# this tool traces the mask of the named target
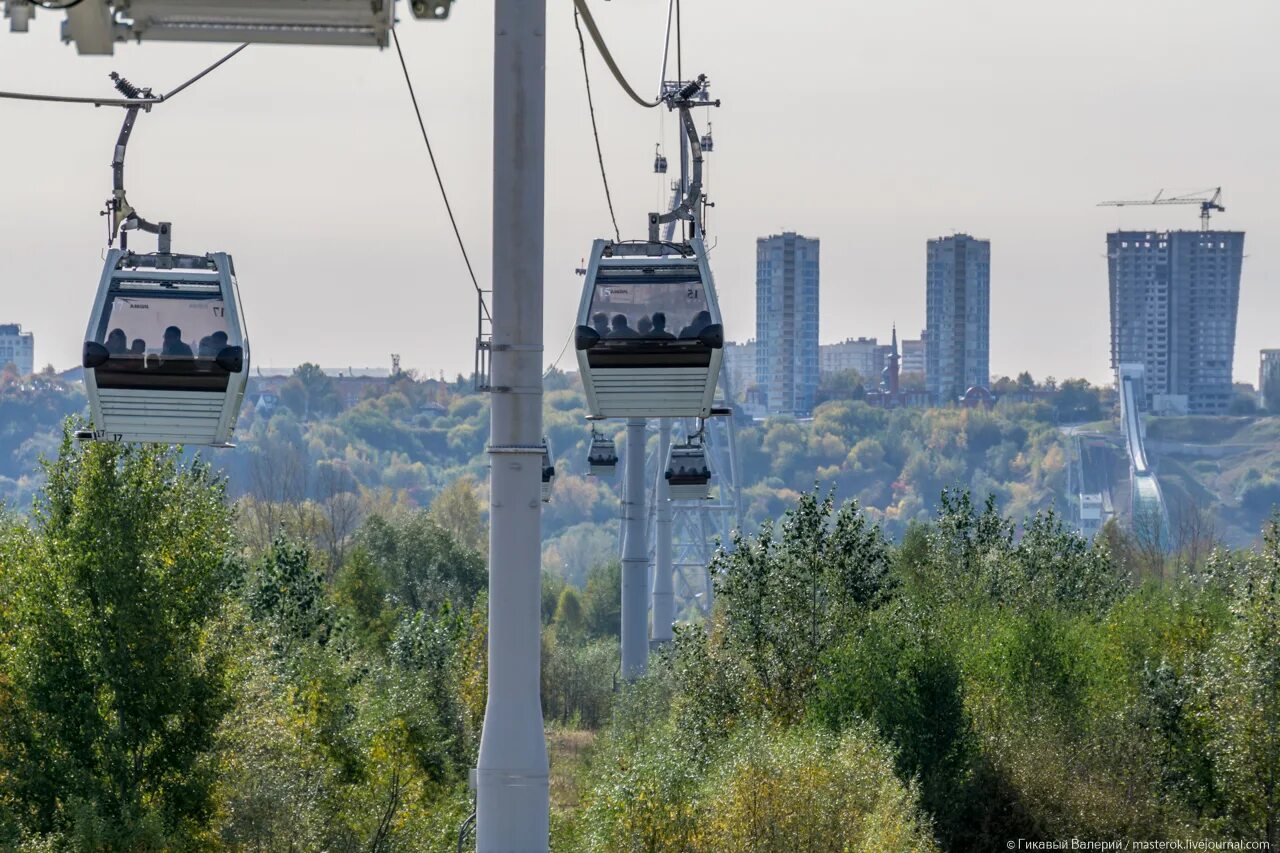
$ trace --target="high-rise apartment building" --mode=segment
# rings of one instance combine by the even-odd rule
[[[990,281],[990,241],[976,239],[966,234],[928,240],[927,245],[926,355],[925,376],[930,396],[935,403],[942,404],[955,401],[971,387],[987,387],[989,383]]]
[[[0,372],[6,365],[13,364],[19,373],[24,376],[34,373],[34,337],[32,333],[23,333],[20,324],[0,324]]]
[[[1178,231],[1166,232],[1120,231],[1107,234],[1108,254],[1112,368],[1118,370],[1122,364],[1142,364],[1144,369],[1144,404],[1148,410],[1172,413],[1225,414],[1232,398],[1232,371],[1244,237],[1244,231]]]
[[[804,415],[811,413],[820,373],[818,335],[819,309],[819,240],[807,238],[792,232],[757,239],[756,338],[757,380],[765,394],[768,412]]]

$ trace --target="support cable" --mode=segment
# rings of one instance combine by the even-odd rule
[[[414,110],[442,198],[462,256],[474,288],[479,299],[484,318],[491,321],[491,316],[484,298],[484,292],[480,287],[460,233],[459,227],[455,218],[429,138],[397,34],[394,27],[391,31],[394,43]]]
[[[198,74],[167,93],[151,97],[106,98],[47,95],[0,91],[0,98],[5,99],[25,100],[64,103],[81,103],[99,106],[141,107],[148,110],[151,105],[165,102],[211,73],[246,48],[248,42],[237,47]]]
[[[657,107],[663,102],[661,98],[651,101],[642,98],[625,78],[604,41],[585,1],[586,0],[574,0],[574,4],[581,16],[594,43],[616,80],[626,93],[639,105],[646,108]]]
[[[677,80],[680,85],[684,85],[682,66],[682,41],[681,8],[680,0],[674,0],[675,7]],[[680,223],[682,242],[688,242],[688,232],[683,219]],[[682,163],[687,144],[682,133],[680,137],[682,150]],[[682,167],[682,192],[687,194],[689,187],[684,185],[685,173]]]
[[[668,7],[664,39],[663,56],[658,89],[661,96],[666,80],[666,76],[670,44],[671,31],[675,4],[675,0],[668,0]]]
[[[620,232],[615,214],[605,167],[603,159],[602,150],[594,108],[589,76],[585,45],[580,24],[580,16],[576,6],[574,12],[575,22],[581,53],[585,85],[594,140],[607,204],[615,232],[615,239],[621,243]]]

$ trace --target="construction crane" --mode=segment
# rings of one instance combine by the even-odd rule
[[[1222,189],[1219,187],[1182,195],[1174,196],[1165,196],[1162,188],[1153,199],[1146,200],[1110,201],[1101,202],[1098,206],[1113,206],[1117,207],[1145,205],[1171,205],[1196,204],[1200,205],[1201,230],[1205,231],[1209,230],[1210,216],[1213,211],[1225,212],[1225,207],[1220,204]]]

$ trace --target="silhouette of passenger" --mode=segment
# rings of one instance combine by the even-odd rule
[[[643,315],[637,322],[637,331],[640,337],[649,337],[654,325],[648,315]]]
[[[639,335],[628,326],[628,321],[626,316],[619,313],[612,318],[612,328],[607,336],[610,338],[635,338]]]
[[[180,327],[175,326],[168,326],[164,332],[161,354],[165,356],[179,356],[192,357],[193,353],[190,346],[182,340]]]
[[[696,339],[703,329],[711,324],[711,317],[708,311],[704,310],[698,312],[693,318],[688,326],[684,327],[681,331],[679,337],[682,339]]]
[[[125,332],[118,328],[111,331],[106,339],[105,346],[109,354],[113,355],[126,353],[128,349],[128,340]]]
[[[140,338],[133,341],[130,347],[130,353],[136,355],[145,355],[146,351],[146,344],[144,340]]]
[[[215,331],[210,336],[212,354],[216,357],[228,344],[228,336],[226,332],[222,331]]]
[[[205,336],[200,341],[198,345],[197,353],[199,357],[215,357],[217,352],[213,347],[211,336]]]
[[[667,318],[664,312],[655,312],[652,316],[652,331],[648,332],[648,337],[653,338],[667,340],[675,339],[675,335],[670,332],[666,329]]]
[[[601,337],[606,337],[609,332],[609,320],[608,315],[604,312],[597,312],[592,317],[592,326]]]

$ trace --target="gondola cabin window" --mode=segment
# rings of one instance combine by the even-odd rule
[[[684,266],[613,266],[601,269],[596,282],[590,308],[591,326],[603,340],[642,340],[646,341],[681,340],[694,341],[712,321],[706,292],[697,265]]]
[[[240,371],[244,350],[234,344],[224,297],[215,280],[209,284],[188,282],[174,283],[117,279],[113,283],[92,341],[101,345],[95,376],[99,387],[107,389],[141,389],[180,391],[226,391],[229,373]]]
[[[112,297],[99,330],[98,342],[104,344],[112,355],[152,355],[168,357],[192,357],[214,358],[229,338],[225,304],[220,297],[200,298],[157,298],[153,296],[117,296]]]

